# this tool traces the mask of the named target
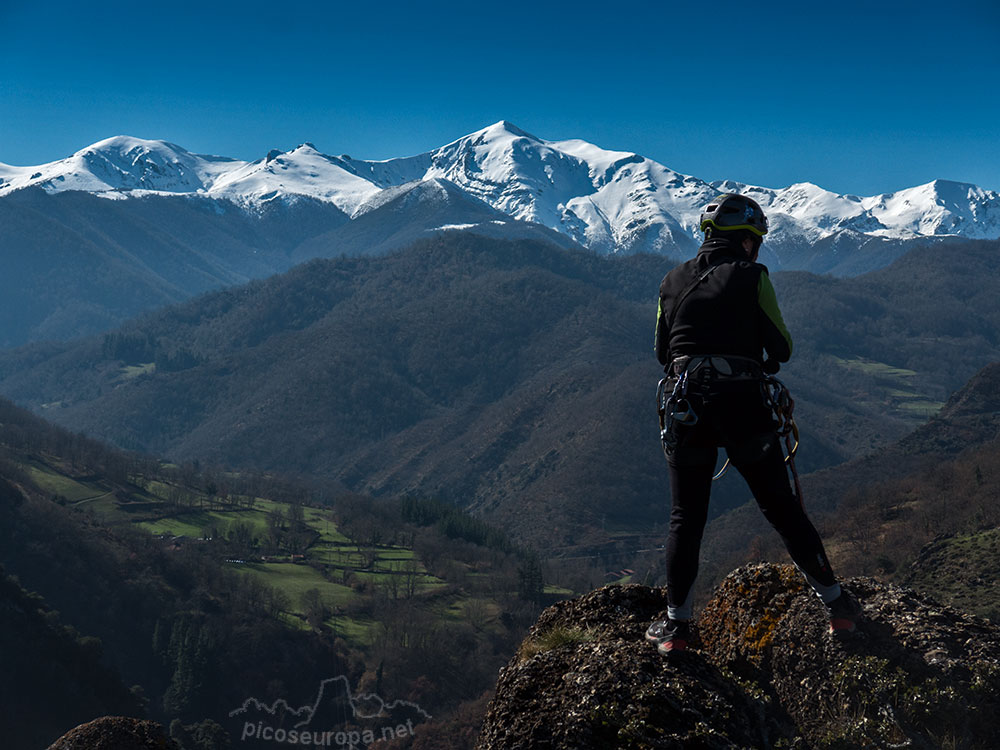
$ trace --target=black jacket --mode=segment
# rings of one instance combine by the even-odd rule
[[[791,356],[792,341],[783,321],[766,267],[747,260],[741,246],[725,237],[706,240],[695,258],[676,267],[667,274],[660,287],[655,346],[656,355],[661,364],[667,364],[678,356],[704,354],[731,355],[749,358],[762,364],[765,350],[770,359],[785,363]]]

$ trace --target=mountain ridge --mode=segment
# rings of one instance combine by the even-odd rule
[[[34,185],[50,193],[81,189],[107,198],[180,194],[230,200],[251,213],[275,202],[293,203],[306,197],[332,204],[352,218],[379,193],[415,181],[443,179],[513,219],[541,224],[597,252],[689,253],[698,244],[700,211],[720,191],[743,192],[756,198],[772,218],[766,261],[777,267],[795,268],[803,247],[842,236],[885,242],[956,236],[977,239],[1000,238],[1000,195],[972,184],[940,180],[875,196],[840,195],[807,182],[773,190],[729,179],[710,182],[679,173],[637,153],[607,150],[579,139],[545,140],[503,120],[433,150],[413,156],[377,161],[325,155],[308,142],[285,152],[274,150],[255,162],[194,154],[170,142],[118,136],[100,141],[64,159],[37,166],[16,167],[0,163],[0,197]]]

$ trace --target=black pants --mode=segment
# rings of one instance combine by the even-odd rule
[[[697,425],[677,427],[678,444],[668,459],[672,498],[672,508],[666,550],[668,597],[671,619],[691,619],[692,588],[697,575],[700,546],[707,518],[711,486],[719,447],[724,447],[733,465],[745,479],[762,512],[781,537],[792,559],[824,601],[831,601],[840,591],[818,533],[793,493],[772,416],[756,387],[742,387],[725,393],[694,394],[691,401],[699,415]]]

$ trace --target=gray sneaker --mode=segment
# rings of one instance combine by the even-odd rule
[[[665,619],[652,623],[647,630],[645,636],[646,640],[657,645],[657,649],[660,654],[666,656],[685,651],[691,639],[690,625],[689,621],[682,621]]]

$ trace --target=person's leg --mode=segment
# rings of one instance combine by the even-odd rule
[[[693,440],[680,444],[668,463],[672,500],[669,532],[666,544],[666,568],[668,592],[668,615],[670,619],[686,621],[692,618],[693,587],[697,575],[701,542],[707,518],[712,478],[717,452],[714,443]]]
[[[820,537],[791,488],[778,436],[772,432],[749,437],[728,449],[731,460],[746,481],[765,517],[780,535],[793,561],[822,600],[829,605],[840,596],[841,590],[827,557]]]

